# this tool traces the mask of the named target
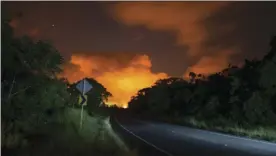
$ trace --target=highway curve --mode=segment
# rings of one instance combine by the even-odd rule
[[[137,140],[134,142],[138,142],[148,147],[144,150],[143,155],[159,155],[182,156],[276,156],[276,144],[264,141],[261,141],[245,138],[213,132],[191,128],[175,125],[164,123],[149,121],[145,121],[129,118],[122,117],[118,118],[113,117],[112,122],[111,122],[116,132],[120,133],[120,137],[121,136],[128,140],[131,138]]]

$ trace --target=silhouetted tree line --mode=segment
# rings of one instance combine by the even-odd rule
[[[35,41],[27,36],[19,37],[15,37],[13,29],[9,24],[12,19],[6,15],[8,14],[2,14],[1,30],[2,30],[1,50],[2,56],[1,61],[2,65],[1,76],[1,130],[1,145],[2,149],[19,149],[22,147],[30,146],[33,141],[30,137],[41,133],[43,134],[54,125],[61,124],[65,120],[65,109],[68,107],[78,106],[77,102],[77,98],[80,94],[75,90],[75,84],[71,84],[65,79],[61,79],[56,76],[63,70],[60,67],[64,61],[61,55],[50,43],[43,41]],[[89,99],[88,103],[87,110],[91,111],[95,107],[106,100],[111,94],[102,85],[92,78],[86,79],[93,85],[93,89],[87,94]]]
[[[208,76],[191,72],[189,82],[181,78],[171,78],[158,80],[153,86],[139,90],[137,94],[133,96],[129,103],[129,110],[137,114],[146,115],[153,117],[165,116],[176,117],[187,117],[191,116],[203,120],[212,120],[225,119],[222,121],[228,121],[236,124],[247,125],[276,125],[276,38],[275,36],[271,42],[271,49],[267,55],[266,54],[262,60],[245,60],[244,65],[240,67],[230,65],[225,69],[220,72],[212,74]]]
[[[100,107],[105,107],[105,103],[109,100],[107,99],[113,95],[101,84],[94,79],[92,78],[85,78],[92,86],[93,88],[89,91],[86,93],[87,97],[87,106],[85,106],[89,114],[93,113],[94,111]],[[72,84],[68,84],[68,92],[70,93],[73,103],[70,104],[72,104],[71,107],[76,107],[80,108],[82,106],[77,103],[81,94],[76,88],[76,86],[81,80]]]

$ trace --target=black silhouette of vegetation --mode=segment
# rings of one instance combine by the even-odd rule
[[[2,35],[1,45],[2,59],[1,88],[1,105],[2,109],[1,132],[1,146],[3,155],[93,155],[106,155],[123,154],[111,139],[108,140],[109,144],[101,146],[86,141],[79,136],[78,128],[73,125],[68,119],[68,109],[77,111],[80,107],[77,103],[79,94],[75,87],[76,83],[71,84],[65,79],[60,79],[56,75],[63,71],[60,67],[64,61],[62,56],[51,44],[44,41],[33,41],[29,36],[19,37],[14,37],[12,28],[9,23],[11,19],[2,14],[2,21],[1,25]],[[158,80],[152,87],[142,89],[130,100],[128,111],[137,115],[174,123],[194,126],[207,129],[217,130],[275,141],[276,137],[276,36],[271,42],[271,51],[260,60],[245,60],[243,67],[230,66],[223,71],[207,76],[198,73],[190,73],[190,82],[180,78],[171,78]],[[85,109],[91,117],[100,112],[107,112],[105,107],[100,107],[112,94],[101,84],[92,78],[86,78],[93,86],[93,90],[88,92],[88,101]],[[124,112],[116,107],[112,107],[107,111],[114,112]]]
[[[208,76],[191,72],[189,81],[179,78],[171,78],[158,80],[153,86],[139,90],[137,94],[133,96],[129,104],[129,111],[136,114],[153,119],[159,119],[164,121],[193,126],[208,129],[221,131],[258,138],[276,141],[276,36],[271,42],[271,51],[260,60],[245,60],[244,65],[240,67],[229,65],[229,67],[220,72],[212,74]]]
[[[1,48],[2,58],[1,89],[1,105],[2,113],[1,126],[1,147],[3,155],[23,156],[34,155],[64,155],[68,156],[73,155],[123,155],[128,152],[120,149],[112,138],[107,136],[103,126],[103,118],[96,116],[92,116],[85,117],[85,121],[88,128],[81,132],[78,127],[79,119],[78,110],[77,99],[79,95],[74,86],[76,84],[71,84],[65,79],[61,79],[56,76],[63,70],[60,67],[64,61],[61,55],[51,44],[44,41],[33,41],[29,36],[17,37],[13,36],[13,28],[9,25],[10,19],[6,14],[2,15],[1,28],[2,32]],[[106,100],[111,94],[102,85],[92,78],[86,78],[95,88],[88,93],[88,98],[94,100],[88,100],[87,106],[85,106],[85,114],[87,110],[91,114],[94,108],[98,106]],[[105,140],[101,139],[100,135],[105,135]],[[99,137],[91,137],[92,134]]]

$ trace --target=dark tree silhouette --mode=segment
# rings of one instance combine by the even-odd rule
[[[180,78],[171,78],[158,80],[152,87],[140,90],[131,100],[129,103],[130,111],[146,115],[178,117],[192,116],[204,120],[212,120],[223,119],[229,122],[246,125],[270,125],[276,123],[276,103],[275,105],[276,92],[276,37],[274,37],[271,42],[272,47],[268,54],[261,60],[248,60],[246,59],[243,66],[239,68],[230,64],[228,67],[220,72],[212,74],[206,77],[201,74],[191,72],[189,73],[191,84]]]

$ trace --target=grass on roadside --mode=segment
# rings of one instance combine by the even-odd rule
[[[83,150],[84,151],[91,151],[86,155],[98,155],[96,156],[104,155],[125,156],[123,155],[130,156],[136,156],[136,153],[133,151],[124,150],[127,148],[120,147],[112,137],[109,133],[106,124],[105,120],[107,120],[106,116],[102,116],[97,114],[95,114],[91,116],[85,111],[83,113],[83,124],[82,129],[79,129],[80,118],[80,114],[81,110],[75,109],[68,109],[67,114],[69,122],[77,129],[78,139],[88,146],[87,149]]]
[[[228,122],[222,119],[219,119],[211,121],[206,121],[198,120],[193,117],[188,117],[186,118],[164,118],[161,120],[168,122],[192,127],[197,128],[213,131],[229,134],[240,136],[242,136],[254,139],[264,140],[272,142],[276,142],[276,126],[264,127],[260,126],[252,128],[246,128],[242,126],[234,124],[229,125]]]
[[[104,117],[99,116],[95,116],[91,117],[84,110],[83,126],[81,130],[79,129],[80,115],[80,109],[68,109],[65,114],[65,116],[60,118],[61,120],[60,122],[45,129],[43,134],[35,134],[30,137],[30,144],[26,147],[22,149],[15,149],[11,151],[8,155],[21,156],[29,156],[33,155],[46,156],[92,156],[90,155],[99,156],[135,156],[137,155],[135,151],[129,151],[124,149],[119,146],[116,142],[110,135],[104,125]]]

